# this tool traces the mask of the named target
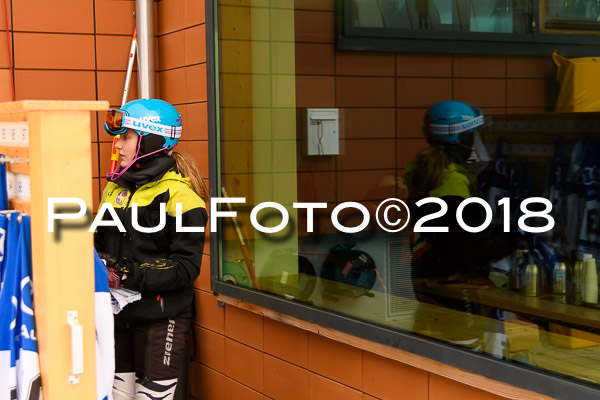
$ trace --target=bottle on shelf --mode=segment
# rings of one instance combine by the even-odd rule
[[[582,299],[584,303],[591,304],[598,304],[598,278],[596,266],[596,261],[591,254],[585,254],[584,257],[582,274],[581,281],[581,287]]]

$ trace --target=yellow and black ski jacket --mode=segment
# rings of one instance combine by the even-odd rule
[[[193,190],[189,179],[182,176],[174,166],[147,183],[125,187],[113,182],[108,183],[102,195],[102,203],[110,203],[127,232],[120,232],[116,226],[98,226],[95,236],[95,245],[98,251],[106,252],[118,258],[124,257],[134,261],[134,282],[127,282],[126,287],[142,292],[142,299],[126,306],[118,316],[130,321],[152,320],[170,317],[190,317],[193,303],[193,283],[199,274],[201,265],[205,236],[204,232],[177,232],[177,204],[181,207],[181,226],[185,228],[196,227],[205,227],[208,218],[205,203]],[[144,233],[134,228],[135,224],[147,228],[159,226],[161,218],[161,203],[165,203],[165,226],[154,233]],[[106,221],[113,219],[106,211],[102,219]],[[135,215],[134,204],[137,204],[137,218]]]

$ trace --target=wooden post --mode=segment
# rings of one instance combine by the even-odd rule
[[[43,393],[45,400],[92,399],[96,397],[93,242],[93,234],[88,232],[92,216],[92,173],[90,135],[90,112],[108,109],[108,101],[23,101],[0,104],[0,122],[13,121],[27,121],[29,133],[29,170],[31,194],[32,250],[34,293],[34,309],[40,358]],[[66,227],[51,234],[48,228],[48,201],[49,197],[76,198],[83,200],[87,207],[86,217],[76,220],[62,221]],[[67,313],[77,311],[78,323],[83,334],[83,343],[79,350],[83,352],[83,374],[73,377],[72,352],[72,329],[67,322]]]

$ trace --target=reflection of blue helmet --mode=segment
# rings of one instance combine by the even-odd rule
[[[423,130],[427,140],[446,142],[452,144],[460,142],[459,135],[463,132],[471,131],[484,124],[484,118],[480,111],[473,108],[464,102],[451,100],[453,101],[441,101],[431,106],[428,110],[425,116]]]
[[[146,136],[151,134],[163,139],[157,141],[153,136],[152,141],[157,143],[152,146],[169,150],[177,144],[182,132],[182,124],[181,117],[177,109],[170,104],[162,100],[154,99],[143,99],[129,102],[120,109],[110,110],[104,126],[106,131],[112,135],[118,135],[124,133],[128,128],[132,129],[141,136]]]

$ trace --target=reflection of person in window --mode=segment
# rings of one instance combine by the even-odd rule
[[[471,160],[477,156],[474,151],[476,141],[480,141],[477,128],[484,123],[483,115],[465,103],[458,101],[445,101],[433,105],[426,114],[423,130],[430,147],[419,154],[414,162],[407,167],[408,172],[405,176],[411,205],[426,197],[435,197],[443,199],[449,209],[444,215],[424,225],[431,226],[448,227],[449,233],[415,233],[413,244],[413,273],[415,277],[428,278],[468,280],[472,283],[487,283],[488,266],[490,261],[497,260],[508,254],[512,250],[511,237],[501,232],[492,232],[491,226],[481,233],[468,233],[457,222],[456,211],[463,200],[476,195],[476,178],[471,171]],[[474,227],[480,226],[485,220],[484,210],[481,206],[469,205],[462,212],[464,222],[468,225]],[[422,217],[439,211],[440,206],[435,204],[426,204],[420,207],[411,207],[411,220],[416,221]]]

